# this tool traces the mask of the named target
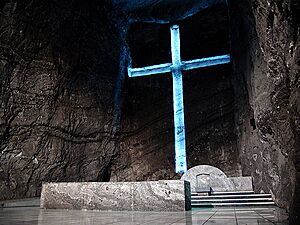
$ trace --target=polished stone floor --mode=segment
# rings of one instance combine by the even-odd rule
[[[148,225],[165,225],[169,224],[180,225],[192,224],[207,225],[211,224],[228,225],[270,225],[274,224],[281,225],[288,225],[286,214],[283,211],[276,207],[260,207],[250,208],[242,207],[236,208],[232,207],[220,208],[196,208],[188,212],[108,212],[92,211],[62,210],[43,210],[36,206],[36,201],[32,201],[32,204],[27,204],[26,208],[23,204],[7,204],[4,208],[0,208],[0,225],[57,225],[77,224],[84,225],[112,224],[117,225],[135,225],[139,224]]]

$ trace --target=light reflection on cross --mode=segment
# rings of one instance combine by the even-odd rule
[[[184,113],[183,96],[182,73],[183,70],[188,70],[216,65],[230,63],[230,55],[224,55],[206,58],[199,59],[188,61],[181,61],[180,48],[180,40],[179,25],[174,25],[170,27],[171,35],[171,41],[172,59],[172,63],[168,63],[157,65],[140,68],[132,68],[128,67],[128,77],[136,77],[163,73],[172,72],[173,82],[173,104],[174,120],[175,148],[175,168],[176,173],[185,173],[187,170],[186,152],[185,135]]]

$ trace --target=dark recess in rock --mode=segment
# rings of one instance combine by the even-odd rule
[[[0,199],[30,197],[39,195],[42,182],[53,181],[92,181],[101,180],[115,152],[116,140],[111,138],[113,95],[113,91],[118,71],[119,59],[119,39],[118,32],[109,17],[110,11],[108,4],[103,4],[98,1],[87,2],[86,1],[6,1],[1,9],[0,26],[1,39],[0,52],[1,89],[0,108],[0,134],[1,164]]]
[[[125,88],[127,93],[124,100],[122,116],[122,137],[119,155],[112,168],[112,180],[120,181],[145,180],[169,179],[175,176],[174,171],[174,153],[172,89],[172,78],[170,73],[159,75],[128,79]],[[234,124],[234,99],[230,65],[221,66],[184,72],[184,90],[185,116],[187,136],[187,154],[189,167],[195,166],[199,164],[209,164],[220,167],[229,175],[236,176],[240,174],[239,163]],[[182,60],[188,60],[224,54],[229,52],[228,12],[225,3],[202,11],[187,19],[179,22],[181,34]],[[132,58],[132,66],[139,67],[171,62],[169,24],[160,24],[137,23],[130,26],[128,40]],[[159,158],[161,163],[156,163]]]

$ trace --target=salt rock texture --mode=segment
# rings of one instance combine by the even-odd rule
[[[45,209],[65,209],[94,210],[117,211],[186,211],[191,210],[191,194],[189,182],[177,180],[162,180],[158,181],[130,182],[97,182],[45,183],[43,185],[41,196],[41,207]]]
[[[1,41],[0,48],[0,88],[0,199],[19,198],[36,196],[40,194],[42,181],[101,181],[116,149],[116,144],[113,138],[113,91],[118,71],[119,47],[119,40],[118,33],[109,20],[107,9],[100,5],[87,4],[77,1],[2,1],[0,7],[1,11],[0,22]]]
[[[237,3],[230,0],[232,39],[232,50],[234,61],[236,114],[236,119],[238,143],[242,165],[243,175],[251,175],[254,179],[254,187],[256,192],[271,192],[278,205],[287,209],[291,206],[291,224],[299,222],[300,193],[299,188],[300,163],[299,128],[299,109],[300,105],[299,90],[299,20],[296,16],[299,11],[299,1],[258,1],[241,1]]]
[[[124,101],[122,112],[120,149],[111,169],[111,181],[118,181],[151,180],[181,178],[174,171],[174,150],[172,76],[170,73],[136,78],[128,78],[126,82]],[[207,164],[215,166],[221,169],[229,176],[237,176],[241,174],[240,165],[236,143],[236,139],[234,120],[234,89],[232,81],[230,64],[221,66],[184,72],[183,79],[184,99],[188,164],[189,168],[201,164]],[[182,59],[194,59],[225,54],[229,52],[229,46],[228,15],[226,5],[222,5],[211,10],[207,10],[180,23],[182,55]],[[140,67],[148,65],[171,62],[170,51],[170,36],[169,25],[138,24],[129,30],[129,46],[131,50],[132,61],[134,67]],[[208,24],[209,18],[214,18]]]
[[[165,22],[181,19],[182,43],[186,43],[182,56],[190,59],[232,52],[232,65],[195,71],[185,74],[184,80],[188,162],[190,167],[202,164],[207,164],[218,167],[229,176],[253,176],[255,192],[271,192],[277,204],[290,211],[290,224],[299,224],[300,206],[299,85],[299,0],[280,0],[272,1],[262,0],[228,1],[228,6],[222,1],[210,1],[212,8],[198,7],[199,1],[172,1],[182,9],[164,16],[163,10],[141,4],[139,9],[133,11],[121,5],[115,6],[116,1],[85,1],[81,0],[45,1],[14,1],[4,0],[0,4],[0,199],[40,196],[42,181],[103,181],[150,180],[180,178],[174,171],[171,77],[166,75],[135,80],[125,78],[126,56],[124,52],[130,49],[136,66],[170,61],[169,50],[169,34],[163,26],[141,25],[140,32],[138,27],[128,29],[128,19]],[[172,2],[153,0],[167,6]],[[192,17],[183,17],[195,13]],[[144,54],[138,49],[145,49]]]

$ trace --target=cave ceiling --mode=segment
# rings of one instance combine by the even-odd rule
[[[168,0],[112,0],[113,5],[117,10],[122,12],[130,18],[130,20],[143,22],[147,22],[168,23],[173,22],[184,19],[195,14],[200,11],[208,8],[218,4],[225,3],[226,0]]]

